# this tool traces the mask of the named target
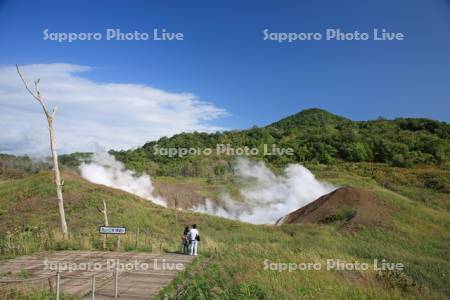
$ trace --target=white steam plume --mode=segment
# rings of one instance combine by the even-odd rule
[[[233,199],[227,194],[223,195],[221,203],[217,204],[209,200],[206,201],[205,205],[197,205],[193,210],[209,214],[256,224],[266,224],[273,223],[280,218],[289,213],[309,203],[323,195],[332,191],[336,188],[329,184],[319,182],[308,169],[298,164],[292,164],[286,167],[283,175],[276,176],[263,162],[252,162],[246,159],[239,159],[235,167],[236,174],[242,181],[248,184],[239,191],[243,197],[243,201],[238,201]]]
[[[156,204],[167,207],[167,204],[165,200],[152,194],[154,188],[149,175],[145,174],[137,176],[135,172],[126,169],[123,163],[116,160],[113,156],[106,152],[98,152],[93,154],[89,163],[82,163],[80,166],[81,176],[91,182],[108,186],[126,191],[151,201]]]

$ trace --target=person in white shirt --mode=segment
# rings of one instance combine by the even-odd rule
[[[197,254],[198,241],[200,240],[199,232],[198,232],[196,224],[193,224],[188,234],[188,236],[190,244],[190,255],[196,256]]]

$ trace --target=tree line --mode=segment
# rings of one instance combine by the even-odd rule
[[[450,155],[450,125],[444,122],[421,118],[399,118],[394,120],[380,119],[368,121],[353,121],[330,113],[320,109],[309,109],[264,127],[253,127],[246,130],[209,133],[183,133],[149,142],[136,149],[111,152],[128,167],[137,171],[144,171],[153,175],[166,176],[219,176],[232,171],[232,157],[224,155],[168,157],[154,152],[155,145],[161,148],[215,148],[217,144],[228,144],[234,147],[260,148],[259,155],[254,158],[263,160],[274,168],[280,168],[289,163],[305,163],[332,164],[340,162],[366,162],[383,163],[398,167],[411,167],[417,165],[440,165],[448,162]],[[291,156],[264,156],[263,146],[275,144],[282,148],[292,148],[295,154]]]

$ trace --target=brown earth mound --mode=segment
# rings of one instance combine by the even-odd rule
[[[385,227],[388,223],[390,213],[392,209],[372,192],[362,189],[348,186],[339,188],[332,192],[323,196],[303,207],[281,218],[277,222],[278,225],[284,224],[307,223],[323,224],[339,222],[344,222],[343,229],[349,229],[367,226],[378,226]]]
[[[196,190],[196,186],[192,184],[180,182],[166,182],[154,181],[154,188],[155,186],[154,194],[163,197],[167,202],[167,206],[171,208],[191,209],[193,207],[199,204],[205,204],[206,197],[202,195]]]

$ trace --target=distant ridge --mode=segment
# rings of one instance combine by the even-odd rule
[[[444,165],[450,162],[450,125],[444,122],[422,118],[399,118],[392,120],[380,119],[365,121],[354,121],[318,108],[311,108],[299,112],[264,127],[253,127],[248,129],[209,133],[203,132],[181,133],[145,143],[142,147],[123,151],[110,151],[117,159],[123,162],[130,169],[158,176],[188,176],[213,178],[218,177],[226,177],[233,173],[232,166],[234,155],[216,154],[213,150],[213,155],[190,155],[170,157],[155,152],[155,147],[159,149],[217,149],[218,145],[228,145],[232,148],[257,148],[258,154],[249,158],[266,162],[271,167],[282,168],[291,163],[309,163],[329,165],[342,162],[357,162],[380,163],[392,166],[406,168],[419,165]],[[264,147],[273,145],[294,151],[292,156],[274,155],[264,155]],[[62,161],[75,161],[73,157],[61,156]]]

